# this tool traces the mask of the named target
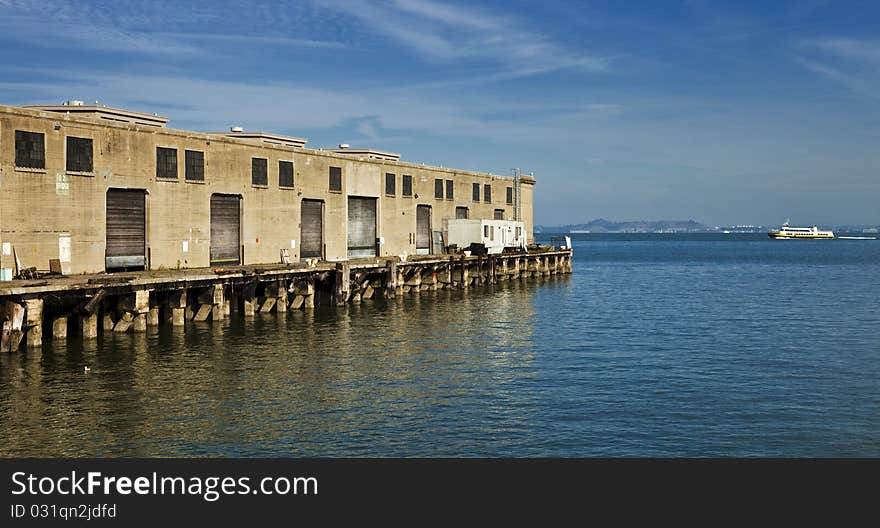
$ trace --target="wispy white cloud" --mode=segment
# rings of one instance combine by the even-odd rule
[[[802,46],[808,48],[812,48],[840,58],[876,63],[880,61],[880,40],[863,40],[851,38],[844,38],[837,37],[808,40],[802,41]]]
[[[842,85],[854,93],[873,99],[880,99],[880,72],[877,67],[880,63],[880,41],[850,38],[835,37],[803,40],[798,42],[798,49],[803,53],[798,62],[810,71],[824,78]]]
[[[471,61],[497,65],[501,70],[491,73],[502,78],[530,76],[564,69],[599,72],[608,70],[609,58],[569,49],[554,41],[548,36],[528,28],[524,23],[509,15],[502,15],[459,4],[443,4],[430,0],[395,0],[389,3],[366,0],[342,0],[331,3],[320,3],[324,8],[343,13],[363,23],[363,27],[389,38],[423,59],[436,62]]]

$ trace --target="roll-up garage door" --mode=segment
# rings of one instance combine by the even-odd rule
[[[376,256],[376,198],[348,197],[348,254],[349,258],[369,257]]]
[[[107,192],[106,215],[106,242],[105,265],[107,270],[126,269],[144,269],[146,265],[146,219],[145,190],[111,189]]]
[[[300,254],[301,258],[319,258],[323,256],[323,201],[304,199],[301,204],[301,221]]]
[[[240,256],[241,247],[240,234],[241,227],[240,218],[240,195],[230,195],[212,194],[211,199],[211,218],[210,265],[237,265],[241,263]]]
[[[417,205],[417,212],[416,247],[418,254],[426,254],[430,253],[431,245],[431,207],[427,205]]]

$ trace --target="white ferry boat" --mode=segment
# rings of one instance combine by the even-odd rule
[[[807,227],[791,227],[787,220],[779,229],[769,232],[768,236],[775,239],[831,239],[835,238],[833,231],[827,230],[820,230],[817,226]]]

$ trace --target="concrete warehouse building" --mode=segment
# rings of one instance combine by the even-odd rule
[[[126,269],[168,269],[277,263],[315,257],[329,260],[437,252],[440,246],[434,233],[441,230],[444,218],[516,219],[517,209],[528,239],[532,240],[534,178],[523,176],[517,193],[513,178],[402,162],[397,154],[343,147],[330,150],[308,149],[304,139],[232,128],[229,132],[202,133],[169,129],[163,117],[71,101],[59,106],[20,107],[0,106],[0,268],[8,281],[12,268],[49,269],[50,260],[57,260],[65,274],[96,273]]]

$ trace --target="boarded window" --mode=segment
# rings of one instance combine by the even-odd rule
[[[45,169],[45,143],[44,134],[15,130],[15,164],[17,167]]]
[[[393,196],[396,195],[396,175],[392,173],[386,173],[385,178],[385,194]]]
[[[487,203],[491,203],[491,185],[489,184],[485,184],[484,187],[484,202]]]
[[[456,207],[455,213],[456,213],[455,219],[466,219],[468,218],[468,214],[469,212],[467,207]]]
[[[177,179],[178,175],[177,164],[177,149],[169,148],[157,147],[156,154],[156,178]]]
[[[507,187],[506,190],[506,204],[511,205],[513,204],[513,187]]]
[[[504,220],[504,216],[505,210],[503,209],[495,209],[494,212],[494,219],[497,220]]]
[[[290,188],[294,187],[294,165],[292,161],[279,161],[279,187],[283,187]]]
[[[185,180],[190,181],[205,181],[205,167],[204,152],[187,150],[185,152]]]
[[[444,187],[443,180],[441,179],[435,179],[435,198],[438,199],[442,199],[444,196]]]
[[[402,175],[402,196],[412,196],[413,192],[412,187],[412,175]]]
[[[252,185],[263,186],[268,186],[268,176],[267,159],[263,158],[252,158]]]
[[[450,200],[454,198],[454,187],[453,180],[446,180],[446,199],[450,199]]]
[[[329,167],[329,190],[341,192],[342,190],[342,169],[339,167]]]
[[[66,137],[66,170],[72,172],[87,172],[89,173],[93,171],[93,141],[89,138]]]
[[[472,199],[475,203],[480,201],[480,185],[477,183],[473,183],[472,186]]]

